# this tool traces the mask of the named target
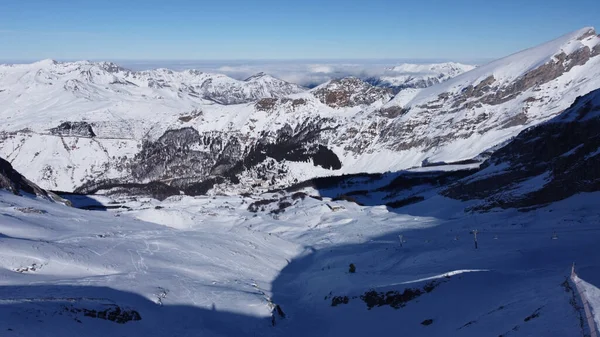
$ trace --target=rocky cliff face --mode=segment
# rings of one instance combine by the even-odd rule
[[[267,98],[280,97],[304,91],[300,86],[277,79],[269,75],[263,73],[259,73],[243,81],[220,81],[213,79],[209,79],[202,83],[197,90],[205,98],[223,104],[237,104],[241,103],[252,102],[262,98]]]
[[[392,98],[392,92],[386,89],[373,86],[357,78],[350,77],[338,80],[333,80],[312,90],[314,95],[324,104],[334,108],[343,107],[352,107],[360,105],[369,105],[377,101],[386,101]]]
[[[39,196],[47,199],[61,202],[66,204],[70,204],[69,202],[61,198],[55,194],[44,190],[24,177],[12,167],[12,165],[4,159],[0,158],[0,189],[4,189],[16,195],[21,195],[25,193],[35,196]]]
[[[452,161],[470,158],[485,150],[485,146],[502,143],[523,129],[554,117],[568,107],[578,95],[584,94],[599,87],[600,59],[595,51],[600,44],[600,39],[592,28],[586,28],[539,46],[477,68],[441,84],[416,93],[412,99],[402,99],[398,96],[383,108],[382,112],[395,111],[400,115],[382,132],[381,141],[393,150],[400,151],[417,148],[432,154],[430,161]],[[476,140],[488,139],[484,143]]]
[[[252,139],[245,139],[241,133],[207,132],[201,133],[190,127],[168,131],[155,141],[147,141],[142,144],[141,150],[128,165],[131,175],[124,178],[92,181],[83,185],[76,190],[81,193],[90,193],[129,186],[137,188],[149,195],[164,197],[175,194],[183,193],[192,195],[203,194],[216,185],[221,183],[240,184],[240,178],[245,177],[256,184],[272,187],[289,173],[284,162],[298,162],[307,163],[333,172],[340,169],[342,164],[336,154],[321,142],[322,135],[335,130],[327,125],[327,121],[316,119],[308,119],[293,126],[288,123],[273,133],[265,132]],[[245,185],[242,189],[252,186]]]
[[[443,164],[428,163],[426,168],[380,174],[361,174],[311,179],[285,189],[290,192],[317,190],[323,196],[350,201],[366,205],[385,205],[392,209],[403,207],[441,195],[451,198],[475,202],[467,211],[488,211],[498,208],[515,208],[526,211],[568,198],[576,194],[600,191],[600,88],[578,99],[563,113],[549,121],[523,131],[507,144],[496,151],[479,167],[470,162]]]
[[[548,122],[524,131],[507,145],[495,152],[478,173],[455,184],[443,192],[447,196],[464,200],[481,199],[482,203],[475,209],[488,209],[496,207],[508,208],[512,207],[525,208],[542,205],[564,199],[578,193],[598,191],[600,187],[600,89],[576,99],[574,104],[562,114]]]
[[[54,135],[62,136],[75,137],[84,137],[91,138],[96,136],[90,124],[85,122],[64,122],[54,128],[49,129],[50,133]]]

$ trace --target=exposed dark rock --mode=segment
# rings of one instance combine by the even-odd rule
[[[524,322],[528,322],[532,320],[533,319],[538,318],[540,316],[540,312],[542,308],[537,308],[535,312],[528,316],[524,319]]]
[[[277,98],[263,98],[256,102],[255,106],[256,110],[261,111],[268,111],[272,110],[275,106],[277,102]]]
[[[39,265],[35,263],[34,263],[30,266],[18,268],[15,269],[15,272],[21,273],[25,273],[34,272],[42,268],[42,265]]]
[[[377,306],[384,306],[388,305],[395,309],[403,308],[409,302],[424,294],[432,291],[439,283],[432,282],[427,285],[428,291],[423,290],[425,289],[413,288],[407,288],[402,292],[397,291],[379,292],[372,290],[367,292],[359,297],[366,303],[369,310]]]
[[[14,169],[11,164],[0,157],[0,189],[5,189],[16,195],[21,195],[22,192],[43,197],[70,205],[70,202],[61,198],[57,195],[51,192],[46,191],[41,188],[24,177]]]
[[[294,107],[303,106],[301,105],[306,105],[307,102],[306,99],[301,98],[299,99],[293,99],[292,102],[292,106]]]
[[[464,179],[452,185],[443,192],[444,195],[463,200],[482,199],[486,202],[475,209],[485,210],[496,207],[509,208],[513,207],[525,209],[564,199],[578,193],[600,191],[600,111],[600,89],[582,97],[578,98],[574,104],[562,114],[550,121],[524,131],[507,145],[497,151],[482,166],[482,173]],[[535,188],[530,188],[524,192],[519,192],[519,186],[529,179],[537,179]]]
[[[111,62],[102,62],[97,64],[106,71],[110,73],[124,72],[128,72],[129,70],[119,66],[119,65],[116,64]]]
[[[484,159],[469,159],[452,162],[431,162],[427,159],[426,159],[422,162],[421,166],[424,167],[436,167],[440,166],[457,165],[464,165],[481,163]]]
[[[600,55],[600,44],[599,44],[595,46],[592,50],[592,57]]]
[[[528,119],[527,115],[525,113],[521,112],[510,119],[501,126],[501,129],[504,129],[516,126],[524,125],[527,123]]]
[[[422,323],[421,321],[421,325],[428,326],[432,324],[433,323],[433,319],[428,319],[424,320]]]
[[[176,188],[160,182],[138,183],[130,183],[117,180],[101,180],[103,181],[88,182],[77,188],[73,193],[82,194],[93,194],[102,190],[106,195],[135,195],[151,197],[159,200],[163,200],[170,196],[182,194],[180,190]]]
[[[360,105],[366,105],[371,104],[379,100],[389,100],[392,96],[392,91],[384,88],[375,87],[354,77],[351,77],[338,80],[333,80],[323,87],[316,90],[312,93],[323,103],[332,107],[350,107]]]
[[[249,205],[248,210],[249,211],[255,213],[259,211],[265,211],[265,206],[266,206],[270,204],[278,202],[278,199],[262,199],[264,200],[259,200],[254,202]]]
[[[131,188],[131,192],[139,192],[161,198],[182,192],[189,195],[199,195],[204,194],[216,185],[228,182],[235,184],[239,183],[238,175],[252,169],[257,179],[268,181],[273,179],[273,172],[283,176],[287,172],[282,168],[276,169],[272,166],[283,161],[312,161],[314,165],[333,170],[341,169],[341,162],[335,153],[325,146],[320,144],[320,138],[324,132],[331,132],[335,128],[319,125],[327,121],[318,119],[305,121],[295,126],[285,125],[274,134],[266,133],[261,134],[247,146],[242,144],[248,143],[244,136],[238,133],[208,132],[202,134],[190,127],[166,131],[157,141],[145,141],[140,152],[135,157],[130,166],[131,178],[115,181],[88,182],[75,190],[79,193],[93,193],[99,190],[112,189],[115,193],[124,188]]]
[[[349,303],[349,299],[348,296],[336,296],[332,298],[331,306],[335,307],[341,304],[347,304]]]
[[[497,121],[491,120],[489,115],[481,112],[476,118],[456,113],[471,111],[475,108],[502,104],[518,98],[518,96],[529,90],[538,90],[541,86],[550,82],[570,71],[577,66],[587,64],[591,58],[600,56],[600,44],[592,49],[585,46],[569,53],[562,52],[556,55],[550,60],[509,83],[498,81],[492,74],[478,83],[467,86],[457,93],[449,92],[441,94],[435,99],[413,108],[419,108],[418,117],[412,118],[402,118],[402,112],[398,106],[396,111],[391,111],[392,115],[399,114],[400,118],[395,119],[381,131],[380,140],[385,143],[391,150],[400,151],[416,148],[421,148],[426,151],[460,139],[465,139],[480,134],[485,134],[491,130],[526,125],[531,122],[528,108],[537,98],[523,98],[525,105],[520,113],[513,112],[513,118]],[[417,132],[427,128],[434,119],[447,114],[454,114],[453,118],[449,118],[440,126],[446,131],[442,133],[434,133],[433,137],[426,132]],[[583,38],[589,33],[584,33]]]
[[[410,110],[408,109],[397,106],[393,106],[383,109],[377,110],[377,114],[383,117],[390,118],[390,119],[399,117],[400,116],[405,114]]]
[[[306,198],[307,196],[307,194],[302,192],[297,192],[291,195],[292,200],[302,199],[300,200],[302,200]]]
[[[314,165],[335,170],[341,168],[341,162],[335,153],[324,146],[318,143],[320,137],[323,132],[333,131],[335,128],[318,126],[316,121],[307,121],[293,128],[287,124],[278,130],[275,137],[275,141],[267,141],[263,139],[259,139],[246,153],[241,160],[234,164],[228,172],[228,176],[236,175],[242,172],[247,168],[254,167],[266,161],[267,158],[272,158],[278,162],[286,160],[300,162],[307,162],[312,160]]]
[[[49,130],[51,134],[61,136],[82,137],[91,138],[96,136],[90,124],[86,122],[63,122],[58,126]]]
[[[37,209],[32,207],[24,207],[20,208],[17,208],[15,209],[23,213],[36,214],[44,214],[48,213],[44,210]]]
[[[306,105],[307,101],[303,98],[296,99],[286,98],[264,98],[259,100],[255,104],[255,109],[259,111],[265,111],[267,112],[275,110],[276,107],[281,106],[285,107],[284,111],[294,111],[297,107],[301,106]]]
[[[77,308],[73,306],[67,307],[65,306],[64,310],[73,313],[83,313],[84,316],[92,318],[96,318],[111,321],[119,324],[123,324],[134,321],[139,321],[142,319],[140,314],[134,310],[126,310],[116,305],[111,305],[110,307],[104,310],[100,310],[81,308]]]
[[[191,114],[185,115],[183,115],[178,118],[178,120],[184,123],[190,122],[192,120],[201,116],[202,116],[202,111],[200,110],[195,110],[190,113]]]
[[[279,201],[277,209],[271,211],[270,213],[273,214],[279,214],[285,212],[285,209],[291,206],[292,206],[292,204],[291,202],[282,200],[283,201]]]

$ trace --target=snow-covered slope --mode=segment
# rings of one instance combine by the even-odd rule
[[[407,336],[578,336],[587,328],[580,323],[585,315],[568,280],[573,260],[577,263],[577,271],[591,291],[600,283],[600,262],[597,257],[598,227],[598,193],[578,195],[527,214],[511,210],[471,215],[463,211],[473,203],[448,199],[434,194],[422,202],[397,209],[376,205],[368,206],[299,194],[271,193],[259,196],[173,197],[164,201],[136,198],[113,201],[102,197],[72,196],[74,204],[102,204],[115,209],[107,211],[85,211],[34,198],[20,197],[0,190],[0,315],[4,334],[19,336],[59,335],[64,336],[360,336],[398,331]],[[478,249],[474,248],[471,229],[478,229]],[[306,188],[305,192],[328,194],[326,189],[317,191]]]
[[[471,158],[505,143],[525,128],[546,121],[566,109],[577,97],[600,87],[600,39],[590,27],[477,68],[429,88],[404,90],[390,100],[390,92],[354,78],[331,81],[309,91],[285,95],[296,90],[263,74],[241,81],[191,71],[175,72],[163,69],[150,72],[129,72],[109,63],[78,62],[61,64],[49,61],[33,64],[0,67],[0,154],[41,187],[49,189],[90,192],[112,188],[128,189],[152,182],[154,191],[161,190],[160,196],[180,193],[201,194],[216,186],[226,192],[230,183],[239,184],[233,191],[274,188],[314,177],[348,173],[396,171],[438,161],[452,162]],[[252,102],[230,105],[221,104],[241,97]],[[227,92],[225,99],[215,93]]]
[[[592,28],[585,28],[540,46],[529,49],[472,70],[438,85],[421,90],[410,100],[400,95],[385,106],[384,110],[405,112],[382,132],[382,143],[395,151],[418,150],[430,161],[453,161],[471,158],[491,147],[509,139],[525,128],[549,119],[566,109],[576,98],[600,87],[600,39]]]
[[[31,196],[35,196],[47,199],[48,200],[58,201],[65,204],[71,204],[53,193],[44,190],[24,177],[12,167],[10,163],[1,158],[0,159],[0,190],[4,190],[12,193],[16,195],[20,195],[25,194]]]
[[[524,131],[507,145],[494,153],[480,172],[457,183],[444,192],[447,196],[463,199],[483,199],[480,209],[520,207],[525,208],[547,204],[583,192],[600,191],[600,139],[598,131],[600,127],[600,88],[577,99],[575,103],[563,113],[549,121]]]
[[[72,98],[67,95],[90,100],[109,100],[113,96],[131,97],[129,99],[166,99],[173,98],[198,102],[203,98],[223,104],[234,104],[254,101],[261,98],[283,96],[304,91],[303,88],[262,73],[257,74],[243,81],[236,80],[224,75],[199,72],[195,70],[177,71],[162,69],[134,72],[109,62],[57,62],[53,60],[45,60],[31,64],[0,65],[0,81],[5,95],[32,93],[46,96],[39,99],[49,99],[64,91],[61,96]]]
[[[395,66],[388,69],[385,75],[373,79],[368,82],[381,86],[393,88],[397,90],[401,90],[409,88],[426,88],[444,82],[465,72],[475,69],[475,66],[453,62],[445,63],[421,64],[413,64],[407,63]]]

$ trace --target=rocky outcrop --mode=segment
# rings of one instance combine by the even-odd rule
[[[305,91],[305,89],[297,85],[270,76],[263,73],[259,73],[243,81],[228,80],[226,81],[221,78],[210,78],[194,89],[204,98],[222,104],[237,104],[251,102],[264,98],[272,98],[281,97]]]
[[[4,159],[0,158],[0,188],[5,189],[17,195],[23,192],[35,195],[44,195],[47,193],[45,191],[25,178],[15,170],[13,168],[11,164]]]
[[[36,196],[43,197],[47,199],[57,201],[69,205],[71,204],[52,192],[49,192],[41,188],[24,177],[18,172],[14,170],[11,164],[7,161],[1,158],[0,159],[0,189],[4,189],[16,195],[21,195],[25,193]]]
[[[58,126],[49,130],[51,134],[59,136],[75,137],[79,137],[92,138],[96,136],[91,125],[89,123],[81,121],[76,122],[63,122]]]
[[[354,77],[350,77],[337,80],[333,80],[328,83],[313,90],[313,94],[323,103],[333,108],[344,107],[351,107],[361,105],[370,105],[377,101],[381,101],[386,102],[392,98],[392,94],[391,90],[375,87]]]
[[[495,152],[483,166],[480,172],[453,185],[442,193],[446,196],[463,200],[482,199],[483,203],[475,208],[484,210],[496,207],[509,208],[513,207],[524,208],[537,206],[564,199],[578,193],[600,191],[600,133],[600,89],[580,98],[567,111],[548,122],[524,131],[506,146]]]
[[[490,63],[458,76],[441,85],[425,89],[408,102],[393,100],[379,111],[384,115],[397,116],[381,133],[380,139],[390,150],[399,151],[413,149],[427,152],[434,151],[441,153],[445,147],[454,149],[462,143],[476,144],[477,140],[497,131],[511,129],[514,135],[526,127],[549,119],[563,111],[574,101],[577,92],[584,94],[598,87],[592,84],[598,75],[600,40],[593,29],[583,29],[542,45]],[[463,158],[451,158],[451,151],[438,156],[443,160],[458,160],[477,156],[476,151],[466,151]],[[485,149],[475,146],[470,146],[480,151]],[[498,142],[507,141],[508,137]]]
[[[255,103],[255,109],[258,111],[263,111],[267,112],[275,110],[277,108],[281,108],[289,110],[292,112],[298,107],[303,106],[307,104],[307,100],[303,98],[294,99],[288,98],[263,98]]]
[[[328,126],[325,119],[305,120],[294,127],[288,124],[273,132],[264,132],[255,139],[247,139],[241,133],[207,132],[201,133],[190,127],[166,131],[158,140],[144,142],[141,150],[130,164],[131,176],[120,179],[86,183],[76,189],[76,193],[95,193],[101,190],[108,190],[115,194],[124,193],[146,195],[162,199],[170,195],[183,193],[191,195],[204,194],[216,184],[227,183],[238,184],[242,175],[250,173],[256,181],[274,184],[277,178],[283,178],[287,172],[282,164],[286,162],[311,162],[316,166],[334,171],[340,169],[342,165],[340,160],[335,153],[321,142],[322,134],[335,130]]]
[[[453,108],[460,109],[468,108],[464,105],[468,100],[471,107],[478,104],[497,105],[512,100],[518,95],[531,88],[545,84],[559,77],[576,66],[585,64],[593,55],[589,47],[585,46],[568,55],[563,52],[559,54],[552,60],[526,73],[514,82],[509,85],[495,85],[496,80],[493,75],[475,85],[471,85],[466,88],[458,95],[451,99],[454,99]],[[475,100],[470,100],[473,98],[478,98]]]
[[[109,321],[120,324],[124,324],[129,322],[138,321],[142,319],[140,314],[135,310],[129,309],[125,309],[113,304],[104,310],[96,309],[79,308],[72,304],[63,306],[64,311],[73,314],[81,314],[86,317],[100,319]],[[80,323],[82,322],[78,320]]]

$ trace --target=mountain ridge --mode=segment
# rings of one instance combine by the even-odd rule
[[[0,93],[0,118],[6,121],[0,137],[0,153],[44,188],[70,190],[103,181],[142,184],[154,181],[167,182],[177,188],[205,193],[213,188],[225,193],[256,188],[272,189],[315,177],[364,172],[372,173],[401,170],[434,162],[454,162],[473,158],[504,143],[526,128],[546,121],[569,107],[576,97],[600,87],[600,40],[592,29],[582,29],[541,45],[474,69],[443,83],[424,89],[403,90],[394,97],[387,89],[373,86],[357,78],[330,81],[316,88],[276,97],[271,96],[237,104],[226,103],[241,98],[235,90],[221,101],[218,97],[207,101],[201,92],[220,91],[220,76],[203,82],[205,74],[193,71],[175,72],[166,69],[129,74],[116,68],[112,74],[102,68],[73,63],[65,66],[65,74],[76,74],[75,78],[43,70],[21,73],[9,67],[0,67],[0,88],[10,88]],[[195,82],[185,83],[177,80],[181,75],[196,78]],[[42,143],[50,150],[43,153],[37,150]],[[520,64],[512,64],[520,58],[526,59]],[[58,85],[63,80],[68,90]],[[153,158],[142,153],[155,153]]]

